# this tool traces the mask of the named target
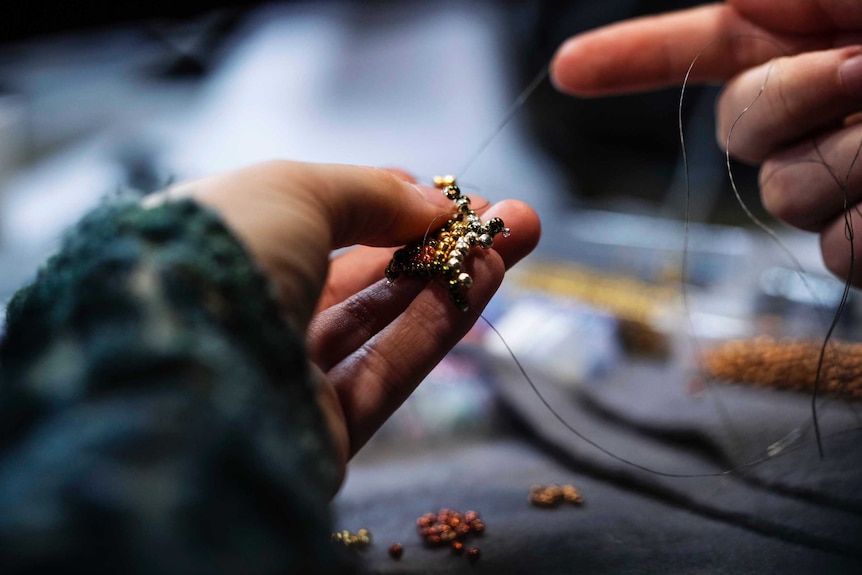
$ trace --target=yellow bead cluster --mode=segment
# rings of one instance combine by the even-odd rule
[[[531,485],[528,501],[535,506],[542,507],[555,507],[564,502],[574,505],[579,505],[583,503],[583,498],[580,492],[575,486],[568,484],[560,486],[555,484],[545,485]]]
[[[510,232],[504,225],[502,219],[495,217],[483,224],[480,217],[470,206],[471,200],[462,194],[453,176],[439,176],[434,178],[434,184],[453,202],[456,212],[434,236],[424,242],[410,244],[396,251],[385,272],[387,279],[391,282],[402,274],[415,275],[431,279],[441,277],[445,280],[452,300],[458,308],[466,311],[469,307],[462,290],[469,288],[473,282],[472,277],[463,268],[472,248],[476,246],[486,249],[492,247],[497,233],[507,238]]]
[[[346,547],[361,550],[367,548],[372,542],[371,534],[369,530],[362,528],[355,533],[345,530],[333,533],[331,537],[333,542],[340,543]]]

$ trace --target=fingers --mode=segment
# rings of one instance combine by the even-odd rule
[[[862,3],[843,0],[782,0],[778,9],[778,4],[761,0],[729,0],[728,2],[748,19],[770,29],[796,34],[809,34],[821,32],[848,30],[859,30],[862,26]]]
[[[329,275],[318,305],[318,311],[326,309],[343,301],[351,295],[369,286],[383,277],[385,269],[392,256],[394,249],[375,248],[360,246],[336,258],[331,262]],[[534,249],[540,235],[540,223],[534,211],[524,203],[512,199],[496,204],[482,214],[484,220],[500,216],[512,232],[508,238],[498,235],[493,248],[500,254],[504,261],[507,269],[514,265]],[[434,190],[441,196],[438,190]]]
[[[312,320],[307,331],[307,339],[310,359],[325,372],[358,349],[401,314],[426,285],[427,281],[417,278],[406,277],[390,284],[385,280],[379,280],[335,305],[318,313]]]
[[[837,130],[794,146],[770,157],[763,165],[760,172],[760,188],[764,207],[776,217],[796,227],[817,233],[838,218],[847,205],[851,206],[862,201],[862,158],[857,158],[862,142],[862,123]]]
[[[424,231],[428,223],[444,208],[448,208],[446,200],[439,192],[433,193],[405,181],[387,170],[358,166],[301,164],[302,177],[307,179],[311,197],[325,214],[331,237],[331,247],[336,248],[358,244],[377,246],[392,246],[402,244],[414,239]]]
[[[696,83],[723,81],[748,68],[762,64],[779,55],[828,48],[847,42],[848,38],[839,38],[828,35],[795,35],[776,33],[745,18],[730,5],[713,4],[663,15],[639,18],[615,24],[573,37],[559,48],[551,64],[551,78],[559,90],[579,96],[593,96],[624,93],[680,85],[691,67],[689,82]]]
[[[327,279],[317,305],[317,312],[327,309],[339,303],[383,278],[385,270],[396,248],[377,248],[365,246],[358,246],[331,260],[329,272]]]
[[[316,315],[309,326],[309,348],[316,363],[326,370],[356,350],[402,312],[427,282],[416,280],[407,276],[400,278],[390,286],[380,280],[391,253],[387,250],[360,247],[336,259],[321,301],[329,304]],[[488,218],[501,216],[512,231],[509,237],[497,236],[493,249],[500,257],[507,270],[534,249],[540,235],[540,223],[534,211],[521,201],[508,200],[494,206],[485,214]],[[375,276],[367,270],[380,270],[380,275]],[[472,255],[480,254],[481,250],[475,248]]]
[[[504,271],[503,259],[492,250],[477,253],[471,261],[474,284],[466,293],[471,308],[467,313],[458,309],[450,302],[446,287],[432,282],[429,289],[423,290],[396,319],[330,370],[327,375],[339,397],[351,441],[350,451],[353,455],[409,395],[431,370],[466,333],[477,319],[477,312],[483,309],[501,282]]]
[[[276,161],[249,167],[184,185],[171,191],[171,197],[191,196],[220,213],[225,222],[245,244],[276,287],[275,296],[286,312],[303,330],[312,314],[325,281],[331,249],[354,244],[400,245],[422,234],[427,224],[441,209],[446,200],[439,193],[428,195],[421,189],[384,170],[355,166]]]
[[[552,62],[551,76],[554,83],[561,91],[582,96],[593,96],[645,90],[681,84],[690,65],[699,52],[703,51],[692,73],[691,81],[714,81],[726,79],[741,70],[761,63],[781,53],[774,47],[779,38],[745,20],[731,7],[724,5],[710,5],[668,14],[639,18],[612,25],[571,38],[560,47]],[[722,45],[710,46],[711,41]],[[755,37],[765,38],[759,42]]]
[[[446,203],[445,199],[402,179],[406,174],[368,167],[333,164],[319,164],[285,161],[274,161],[253,166],[197,182],[187,187],[201,201],[219,210],[230,224],[234,224],[240,235],[247,235],[251,243],[263,236],[272,243],[287,240],[296,245],[303,243],[314,251],[306,256],[328,255],[331,249],[356,244],[396,246],[415,238]],[[294,237],[299,227],[310,231],[301,238]],[[285,222],[295,221],[297,225],[285,226]]]
[[[862,110],[862,49],[853,47],[805,54],[777,60],[774,65],[765,65],[744,73],[729,84],[718,103],[718,137],[734,156],[752,163],[763,162],[760,178],[761,193],[765,207],[770,213],[796,227],[821,233],[821,247],[825,265],[839,277],[846,277],[852,268],[850,229],[845,227],[844,212],[851,207],[854,220],[859,217],[856,206],[862,199],[862,165],[858,156],[862,142],[862,125],[850,123],[849,119]],[[859,271],[852,281],[858,286],[861,279]],[[738,111],[750,106],[750,110],[742,117]]]
[[[744,72],[729,83],[719,100],[717,108],[717,138],[723,149],[729,143],[731,155],[746,162],[757,164],[776,151],[830,127],[839,125],[845,117],[862,109],[862,50],[858,46],[834,50],[813,52],[790,57],[784,57]]]
[[[418,183],[414,175],[411,173],[399,168],[393,167],[384,167],[382,169],[390,173],[400,179],[408,183],[414,184]]]
[[[507,270],[530,253],[537,245],[541,235],[541,225],[537,215],[527,204],[516,200],[505,200],[491,207],[482,217],[486,221],[493,217],[500,217],[510,230],[510,234],[507,238],[499,234],[494,241],[494,249],[501,257]]]
[[[353,443],[356,450],[409,394],[433,367],[469,329],[477,318],[476,311],[483,309],[501,281],[505,269],[515,264],[535,247],[540,234],[540,225],[535,212],[523,203],[509,200],[495,205],[484,215],[488,218],[500,216],[512,230],[510,237],[497,236],[493,250],[475,249],[467,265],[474,279],[473,286],[465,292],[472,309],[466,313],[458,310],[449,299],[447,290],[438,282],[432,281],[425,290],[426,281],[404,276],[390,285],[380,281],[318,314],[310,324],[308,345],[313,361],[324,370],[338,391],[352,438],[361,438]],[[362,268],[362,258],[376,259],[380,253],[359,248],[340,257],[341,273],[352,267]],[[357,281],[344,272],[342,281],[348,283]]]

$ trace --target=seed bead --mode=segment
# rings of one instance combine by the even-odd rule
[[[403,545],[399,543],[395,543],[390,546],[388,551],[390,556],[394,559],[400,559],[403,555]]]

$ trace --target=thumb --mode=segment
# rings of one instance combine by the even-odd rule
[[[451,204],[439,190],[427,187],[421,188],[398,177],[388,170],[362,166],[291,163],[290,168],[308,191],[308,199],[316,204],[329,229],[330,240],[332,249],[357,244],[376,246],[394,246],[403,244],[422,236],[433,219],[451,211]]]
[[[384,170],[367,167],[282,161],[272,161],[175,187],[168,192],[171,198],[190,196],[219,212],[226,223],[247,247],[276,288],[276,297],[286,312],[296,320],[299,327],[305,328],[325,282],[331,250],[355,244],[379,246],[396,246],[420,237],[435,217],[452,209],[443,195],[429,188],[424,191]]]

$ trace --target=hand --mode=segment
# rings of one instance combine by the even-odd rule
[[[536,214],[522,202],[506,201],[489,208],[482,218],[500,216],[512,231],[510,238],[498,236],[493,250],[474,250],[470,270],[475,282],[467,295],[472,310],[462,313],[449,301],[445,287],[403,276],[389,286],[381,278],[395,246],[421,239],[434,219],[450,212],[452,205],[438,189],[415,186],[406,175],[372,168],[290,162],[270,162],[170,189],[170,197],[189,195],[220,212],[225,222],[241,239],[276,286],[277,297],[289,321],[306,333],[312,368],[320,384],[319,400],[343,466],[470,328],[501,282],[506,269],[528,254],[538,242],[540,227]],[[332,250],[356,244],[361,245],[330,260]]]
[[[576,95],[591,96],[636,91],[681,84],[692,61],[698,57],[689,79],[692,83],[727,82],[717,105],[717,141],[737,158],[750,163],[761,163],[760,184],[764,206],[775,216],[803,229],[819,232],[825,266],[838,276],[846,279],[853,267],[852,283],[862,287],[862,239],[855,237],[855,266],[851,260],[850,242],[845,238],[844,195],[841,188],[846,184],[847,202],[855,229],[862,229],[862,158],[852,164],[862,141],[862,124],[856,122],[862,105],[862,3],[848,0],[785,0],[777,3],[758,0],[729,0],[724,4],[713,4],[674,13],[631,20],[573,37],[559,48],[552,65],[552,79],[559,89]],[[747,114],[740,118],[741,111],[752,103],[765,84],[765,91]]]

